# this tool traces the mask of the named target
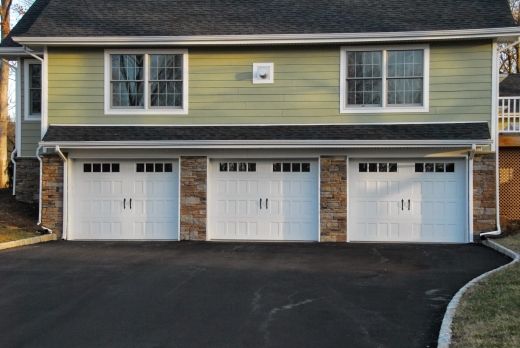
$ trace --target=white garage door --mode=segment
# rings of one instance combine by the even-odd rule
[[[349,168],[349,203],[350,218],[348,235],[351,241],[386,242],[450,242],[461,243],[466,242],[466,220],[468,215],[466,185],[466,166],[464,160],[454,159],[436,159],[426,160],[422,159],[417,161],[383,160],[351,160]]]
[[[85,240],[178,240],[178,162],[174,160],[154,160],[132,161],[118,160],[90,161],[75,161],[74,168],[73,193],[73,210],[71,214],[73,221],[73,229],[71,233],[71,239]]]
[[[211,185],[210,208],[210,234],[212,240],[273,240],[296,241],[318,241],[318,162],[314,160],[213,160],[210,165]]]

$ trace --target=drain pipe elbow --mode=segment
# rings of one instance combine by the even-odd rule
[[[495,173],[496,197],[495,202],[496,200],[496,220],[497,230],[495,231],[480,233],[480,240],[484,240],[488,237],[496,237],[502,234],[501,226],[500,221],[500,212],[499,183],[499,148],[497,144],[496,150]]]
[[[17,150],[15,147],[11,153],[11,155],[10,159],[13,164],[13,184],[12,195],[15,196],[16,194],[16,164],[15,158],[17,151]]]

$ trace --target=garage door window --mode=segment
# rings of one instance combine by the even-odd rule
[[[158,162],[160,163],[136,163],[136,172],[140,173],[144,172],[151,173],[173,172],[173,164],[171,163],[164,163]]]
[[[455,164],[453,163],[440,163],[436,162],[438,163],[415,163],[415,172],[418,173],[439,173],[444,172],[451,173],[455,172]]]
[[[84,163],[83,166],[83,172],[88,173],[99,173],[104,172],[102,173],[113,172],[120,172],[120,164],[118,163]]]
[[[397,167],[398,169],[397,163],[359,163],[359,172],[382,172],[397,173]]]
[[[222,172],[256,172],[256,163],[236,162],[220,162],[219,165],[219,171]]]
[[[310,172],[310,163],[299,163],[301,162],[294,163],[290,163],[286,162],[284,163],[273,163],[273,172]]]

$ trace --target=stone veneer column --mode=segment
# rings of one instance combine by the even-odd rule
[[[346,242],[347,224],[346,206],[347,200],[347,166],[346,157],[342,156],[322,156],[320,164],[320,215],[321,225],[320,227],[321,241],[326,242]]]
[[[496,215],[496,157],[495,153],[479,153],[474,156],[473,165],[473,227],[475,236],[482,232],[487,232],[496,230],[497,226]]]
[[[39,175],[40,163],[37,158],[16,158],[16,199],[23,202],[30,203],[38,203],[39,197],[39,183],[40,179]]]
[[[57,235],[61,239],[63,226],[63,163],[61,159],[58,155],[44,155],[42,158],[43,165],[42,180],[42,225],[53,230]]]
[[[181,170],[180,183],[181,181],[180,206],[180,240],[206,240],[207,186],[207,157],[195,156],[197,157],[182,157],[180,162]]]

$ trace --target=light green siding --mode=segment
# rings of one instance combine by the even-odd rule
[[[30,120],[25,120],[25,107],[24,103],[25,97],[25,82],[24,77],[25,71],[23,70],[24,64],[22,59],[21,70],[21,96],[20,100],[21,106],[21,148],[20,155],[24,157],[35,157],[35,153],[39,142],[41,138],[41,121]]]
[[[340,46],[319,46],[239,47],[189,48],[189,111],[187,115],[104,115],[104,49],[89,49],[55,48],[49,49],[49,123],[60,124],[221,124],[270,124],[379,122],[490,121],[491,114],[492,46],[490,41],[437,42],[430,45],[430,112],[420,113],[341,114],[339,110],[340,58]],[[252,84],[252,65],[256,62],[274,62],[274,84]]]

